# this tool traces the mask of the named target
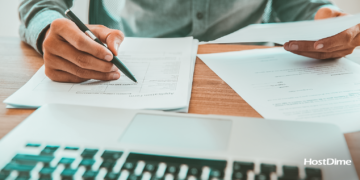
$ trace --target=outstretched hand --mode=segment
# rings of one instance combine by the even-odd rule
[[[284,44],[285,50],[292,52],[296,54],[308,57],[317,59],[321,59],[340,58],[352,53],[355,48],[360,45],[360,24],[357,25],[346,30],[336,35],[316,41],[291,41]],[[328,8],[320,8],[316,14],[315,19],[316,20],[329,18],[343,16],[347,15],[347,14]],[[336,26],[336,24],[333,25]]]

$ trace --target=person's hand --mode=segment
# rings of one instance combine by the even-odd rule
[[[117,67],[110,62],[113,58],[112,53],[107,49],[93,40],[84,33],[70,20],[64,18],[53,21],[45,36],[42,47],[45,66],[45,73],[51,80],[61,82],[82,82],[90,79],[103,80],[114,80],[119,79],[120,73]],[[105,43],[114,54],[117,55],[117,51],[124,38],[123,33],[118,30],[113,30],[101,25],[88,25],[88,27],[101,41]]]
[[[360,45],[360,24],[357,25],[338,34],[331,37],[326,38],[316,41],[291,41],[284,44],[285,50],[290,51],[296,54],[308,57],[317,59],[321,59],[340,58],[352,53],[355,48]],[[320,8],[315,17],[315,20],[341,16],[347,15],[347,14],[328,8]],[[336,24],[333,25],[336,26]]]

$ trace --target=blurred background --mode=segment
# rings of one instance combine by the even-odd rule
[[[0,26],[1,24],[0,32],[0,36],[2,36],[19,37],[18,32],[18,28],[20,23],[19,20],[17,9],[19,4],[19,0],[0,0]],[[330,0],[334,3],[344,11],[348,13],[353,14],[360,13],[360,0]],[[88,9],[86,1],[89,1],[87,0],[75,0],[74,3],[74,7],[72,8],[76,13],[82,20],[86,19],[87,14],[86,16],[87,10],[86,12],[87,7]]]

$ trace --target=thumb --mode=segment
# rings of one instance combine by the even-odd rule
[[[336,17],[348,15],[345,13],[343,13],[339,11],[335,10],[331,8],[325,7],[321,8],[317,11],[317,12],[315,16],[315,20],[325,19],[330,18]]]
[[[108,47],[112,52],[115,56],[117,56],[120,45],[123,41],[124,39],[124,35],[121,31],[113,29],[110,29],[102,25],[88,25],[88,27],[94,34],[96,36],[100,39],[99,40],[106,44],[107,44]]]

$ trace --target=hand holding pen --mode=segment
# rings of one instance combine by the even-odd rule
[[[60,82],[82,82],[90,79],[103,80],[115,80],[120,77],[120,73],[117,67],[112,63],[113,57],[117,55],[117,51],[124,38],[123,33],[118,30],[110,29],[100,25],[88,25],[88,27],[99,40],[106,43],[109,49],[96,42],[78,28],[75,23],[67,19],[64,18],[53,21],[50,27],[47,31],[44,39],[42,49],[44,54],[45,72],[50,79]]]

